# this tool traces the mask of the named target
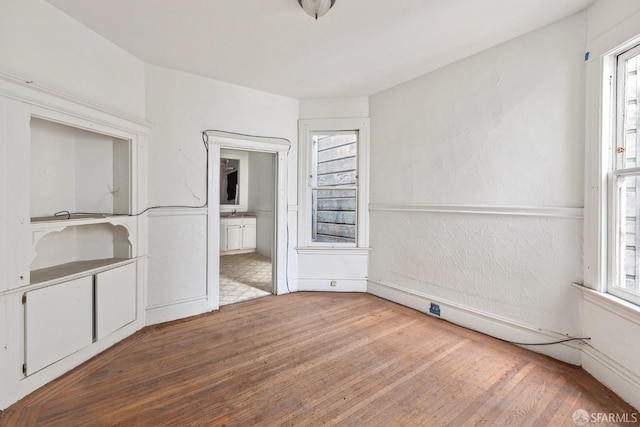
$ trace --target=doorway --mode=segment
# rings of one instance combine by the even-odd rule
[[[220,218],[219,305],[225,305],[274,294],[273,278],[275,227],[276,156],[272,153],[252,151],[221,149],[220,156]]]
[[[232,255],[244,255],[253,253],[267,257],[266,262],[271,271],[271,281],[262,290],[268,294],[278,295],[289,292],[286,273],[288,244],[287,215],[287,171],[290,142],[283,138],[269,138],[241,135],[212,130],[203,132],[203,137],[209,148],[209,200],[213,202],[208,204],[208,299],[212,310],[217,310],[222,303],[228,303],[221,300],[221,264],[234,261],[229,250],[240,251]],[[226,168],[228,163],[220,160],[234,154],[245,159],[247,177],[243,178],[242,160],[238,161],[239,168],[238,173],[226,181],[226,186],[230,182],[238,187],[231,191],[222,187],[224,183],[221,177],[221,168]],[[248,273],[249,278],[240,278],[239,282],[247,280],[256,285],[259,274]],[[255,234],[255,250],[247,246],[246,242],[240,243],[247,238],[250,242],[253,230]],[[244,191],[241,182],[253,183],[255,189],[252,194],[248,186]],[[223,227],[235,226],[230,235],[222,231]],[[220,204],[221,193],[226,193],[228,203]],[[240,234],[237,228],[239,224],[249,232]],[[252,231],[251,213],[255,213],[255,227]],[[221,256],[221,247],[225,247],[227,253]],[[263,257],[258,261],[264,265],[265,261]],[[251,169],[256,169],[252,179]],[[235,163],[229,162],[229,167],[233,167]],[[247,212],[244,216],[237,214]]]

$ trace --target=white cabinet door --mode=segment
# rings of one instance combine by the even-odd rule
[[[136,319],[137,296],[136,289],[136,265],[134,263],[96,274],[96,287],[95,304],[96,312],[95,316],[96,320],[96,338],[99,340],[104,338],[124,326],[132,322]]]
[[[89,276],[54,285],[26,293],[25,312],[25,352],[26,374],[30,375],[79,350],[93,343],[93,276]]]
[[[242,249],[256,249],[256,222],[255,218],[248,220],[244,220],[243,226],[242,241]]]
[[[234,219],[232,220],[228,220],[227,225],[227,250],[237,250],[242,248],[242,220],[238,219]]]

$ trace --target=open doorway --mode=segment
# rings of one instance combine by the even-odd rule
[[[276,155],[272,153],[227,149],[221,149],[220,154],[220,219],[219,304],[224,305],[273,294],[274,290],[274,277],[273,273],[274,259],[276,192]]]
[[[262,168],[254,164],[269,164],[269,173],[265,174],[259,172],[253,175],[253,181],[259,181],[260,185],[252,194],[252,208],[256,210],[255,226],[256,252],[270,254],[272,279],[270,293],[279,295],[290,292],[287,276],[288,230],[287,187],[288,156],[291,145],[288,139],[241,135],[223,131],[208,130],[203,132],[203,139],[209,148],[208,168],[209,172],[208,195],[210,202],[208,206],[208,246],[207,292],[211,310],[217,310],[220,305],[220,248],[226,244],[227,250],[238,243],[238,234],[231,232],[231,239],[237,239],[229,243],[229,233],[221,233],[223,218],[231,216],[236,209],[235,222],[238,223],[238,212],[249,211],[250,190],[243,191],[238,181],[236,193],[227,193],[227,199],[234,198],[233,204],[220,204],[221,196],[227,189],[222,189],[221,166],[227,167],[226,162],[221,161],[224,155],[233,154],[244,156],[247,167],[243,168],[241,160],[237,180],[250,183],[249,152],[260,156],[252,157],[253,168]],[[248,176],[243,179],[243,169]],[[263,210],[262,205],[271,206]],[[247,238],[252,237],[249,231]]]

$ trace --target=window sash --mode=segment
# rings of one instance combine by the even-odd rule
[[[609,281],[608,292],[620,297],[636,303],[640,303],[640,261],[639,257],[640,243],[640,171],[636,167],[634,172],[628,170],[612,172],[612,206],[611,210],[612,222],[611,262],[612,276]]]
[[[358,131],[317,131],[310,134],[310,142],[312,146],[310,159],[309,194],[311,201],[310,216],[311,214],[310,245],[317,246],[341,246],[354,247],[358,245],[358,221],[359,187],[358,183],[359,163],[359,139]],[[321,147],[322,142],[326,145]]]
[[[616,118],[615,120],[616,126],[615,148],[613,170],[617,170],[635,168],[640,166],[636,159],[640,141],[640,132],[635,131],[630,135],[632,129],[636,130],[638,126],[638,103],[640,96],[638,92],[640,88],[637,74],[633,81],[629,81],[626,64],[630,61],[636,61],[636,67],[640,69],[640,45],[621,53],[617,58],[616,69]],[[628,112],[632,109],[631,114]]]
[[[640,69],[640,45],[617,56],[616,62],[615,111],[615,140],[612,167],[610,175],[609,240],[609,276],[607,292],[636,304],[640,304],[640,163],[636,157],[640,144],[638,101],[640,99],[637,70]],[[630,73],[627,66],[629,60],[635,67],[634,73]]]

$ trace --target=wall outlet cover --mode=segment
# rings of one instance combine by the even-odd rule
[[[434,315],[439,316],[441,315],[441,313],[439,305],[434,303],[430,303],[429,312],[430,313]]]

